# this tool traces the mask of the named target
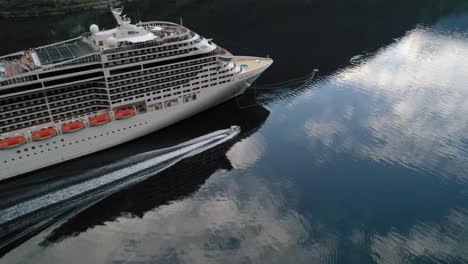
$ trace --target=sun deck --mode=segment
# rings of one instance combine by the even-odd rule
[[[273,60],[269,58],[252,57],[242,56],[234,56],[232,61],[239,65],[243,70],[248,72],[250,71],[254,71],[260,68],[271,65],[273,62]]]
[[[7,80],[13,77],[37,70],[38,69],[43,68],[43,66],[62,62],[74,59],[95,53],[96,52],[91,45],[87,43],[84,39],[76,39],[76,40],[64,42],[63,43],[51,46],[47,46],[16,53],[11,56],[2,58],[0,61],[0,86],[7,85],[9,84],[1,81]],[[16,80],[20,82],[29,81],[29,78],[21,79]]]
[[[88,55],[95,52],[91,46],[87,43],[83,41],[78,41],[74,43],[62,44],[64,45],[46,47],[36,50],[36,53],[39,59],[41,65],[51,64],[60,62]]]
[[[0,58],[0,86],[15,84],[34,80],[33,72],[40,69],[45,71],[49,68],[56,68],[69,65],[69,61],[74,64],[100,61],[100,57],[96,59],[92,54],[101,55],[145,46],[154,46],[156,42],[159,45],[190,38],[190,36],[194,37],[189,30],[180,25],[168,22],[155,21],[151,22],[139,23],[135,25],[131,24],[131,20],[122,14],[122,9],[111,9],[112,12],[118,22],[118,26],[113,29],[100,31],[97,25],[90,25],[90,33],[85,33],[80,37],[62,42],[17,53],[6,56]]]
[[[39,67],[34,63],[33,55],[34,51],[28,50],[19,55],[12,60],[4,60],[0,61],[0,81],[18,75],[35,70]]]

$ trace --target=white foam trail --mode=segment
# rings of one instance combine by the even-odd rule
[[[182,159],[198,154],[206,150],[221,144],[237,136],[240,132],[239,127],[233,126],[231,129],[221,130],[202,136],[169,148],[149,152],[138,155],[131,159],[133,164],[90,180],[56,191],[18,204],[0,211],[0,224],[8,222],[25,215],[66,200],[70,199],[112,183],[126,178],[153,167],[166,163],[163,167],[155,171],[149,175],[143,175],[139,177],[130,179],[129,181],[111,188],[106,192],[109,194],[121,189],[133,183],[143,180],[148,177],[175,164]],[[144,158],[148,158],[138,162],[139,158]]]

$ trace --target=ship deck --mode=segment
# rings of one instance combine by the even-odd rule
[[[95,52],[91,46],[83,41],[78,41],[78,42],[56,46],[46,47],[35,50],[42,65],[47,64],[57,63],[63,61],[87,55]]]
[[[245,72],[254,71],[258,69],[272,64],[273,60],[269,58],[254,57],[242,56],[234,56],[233,58],[233,62],[234,62],[242,67]]]

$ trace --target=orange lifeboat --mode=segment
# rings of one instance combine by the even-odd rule
[[[69,133],[77,131],[82,129],[85,128],[85,123],[81,121],[75,121],[70,123],[62,125],[62,127],[61,129],[63,133]]]
[[[115,118],[118,119],[125,119],[130,117],[135,116],[136,112],[135,113],[135,109],[131,108],[126,109],[120,110],[115,113]]]
[[[57,135],[57,131],[56,129],[51,127],[52,128],[47,128],[37,131],[32,132],[31,135],[32,140],[35,141],[44,140],[53,137]]]
[[[27,140],[25,136],[23,136],[19,135],[21,136],[16,136],[0,140],[0,149],[7,149],[16,147],[24,144],[27,143]]]
[[[103,114],[101,115],[100,115],[93,117],[89,119],[89,125],[92,126],[96,126],[105,124],[111,121],[111,117],[110,114]]]

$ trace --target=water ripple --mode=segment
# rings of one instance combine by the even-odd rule
[[[465,143],[468,124],[468,90],[466,86],[468,79],[468,39],[463,36],[453,36],[428,29],[419,27],[411,31],[397,42],[384,48],[372,56],[364,59],[316,84],[322,92],[313,94],[309,98],[305,96],[297,101],[312,100],[317,105],[315,113],[305,121],[304,130],[312,142],[320,142],[325,146],[340,152],[353,152],[357,155],[377,161],[399,164],[416,170],[437,172],[443,175],[455,175],[462,181],[467,181],[468,148]],[[355,122],[359,123],[359,127],[355,127]]]
[[[465,235],[467,231],[468,221],[468,211],[461,209],[452,209],[443,222],[436,224],[430,224],[422,222],[417,223],[404,233],[393,230],[384,234],[378,235],[374,235],[371,239],[372,256],[375,262],[380,264],[393,263],[401,263],[414,262],[424,260],[436,263],[440,262],[449,263],[464,263],[468,262],[468,253],[466,249],[468,246],[468,240]]]

